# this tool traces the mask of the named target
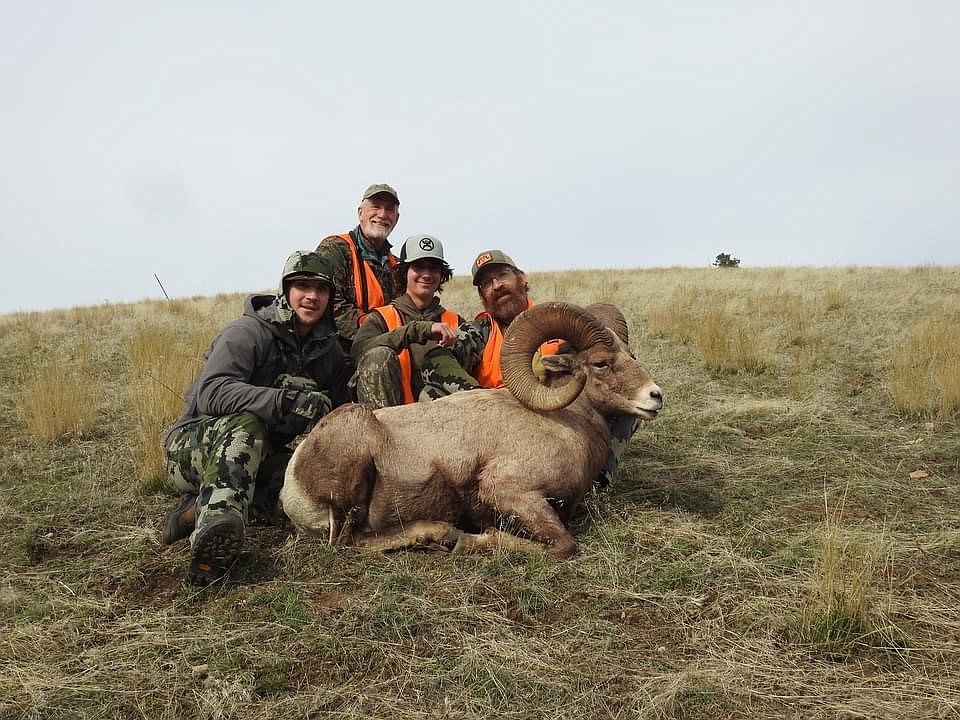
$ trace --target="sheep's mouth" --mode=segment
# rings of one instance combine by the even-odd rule
[[[638,408],[637,412],[637,416],[644,420],[652,420],[656,418],[658,414],[658,410],[650,410]]]

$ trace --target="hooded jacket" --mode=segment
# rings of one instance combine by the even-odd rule
[[[419,370],[423,368],[424,358],[428,351],[439,346],[437,341],[431,338],[431,330],[434,322],[440,322],[445,309],[440,303],[439,298],[435,296],[427,307],[420,309],[406,293],[389,303],[399,312],[403,325],[393,330],[388,330],[386,320],[379,312],[371,312],[366,316],[354,339],[351,351],[355,365],[359,366],[360,357],[371,347],[386,346],[398,353],[402,350],[409,349],[414,373],[414,385],[415,397],[420,389]],[[463,323],[463,318],[458,315],[458,324]]]
[[[281,289],[276,296],[252,295],[245,300],[243,315],[223,328],[206,351],[204,367],[186,392],[184,411],[166,434],[165,445],[177,430],[202,419],[249,411],[260,417],[271,431],[284,422],[291,410],[285,387],[280,387],[286,375],[315,382],[316,389],[327,393],[333,408],[350,401],[345,385],[353,369],[338,340],[332,317],[332,296],[325,317],[304,337],[297,336],[294,316]]]

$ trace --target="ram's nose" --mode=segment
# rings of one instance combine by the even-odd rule
[[[664,403],[664,398],[663,393],[660,387],[655,384],[649,391],[650,398],[656,402],[656,407],[651,409],[658,410],[662,408]]]

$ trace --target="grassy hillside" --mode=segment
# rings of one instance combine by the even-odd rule
[[[531,276],[533,298],[615,302],[631,321],[633,350],[666,392],[666,410],[637,433],[613,488],[593,497],[575,529],[581,550],[568,562],[503,553],[470,557],[433,553],[366,554],[265,527],[251,529],[246,550],[226,582],[202,591],[182,584],[188,547],[160,545],[160,521],[175,498],[159,477],[158,433],[179,412],[179,394],[199,365],[202,349],[218,329],[240,312],[241,295],[0,316],[0,619],[0,720],[19,718],[563,718],[960,718],[960,268],[919,267],[908,269],[832,268],[579,271]],[[478,308],[469,280],[457,277],[442,295],[447,306],[468,315]]]

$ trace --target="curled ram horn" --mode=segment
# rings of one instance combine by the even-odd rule
[[[533,371],[532,362],[534,354],[544,342],[554,339],[565,339],[577,352],[599,343],[611,347],[614,341],[600,320],[580,307],[568,303],[550,302],[534,306],[518,315],[507,329],[501,352],[501,364],[504,382],[518,400],[531,409],[543,411],[552,411],[565,407],[575,400],[584,387],[586,376],[581,372],[575,372],[567,383],[557,386],[549,386],[540,383]]]

